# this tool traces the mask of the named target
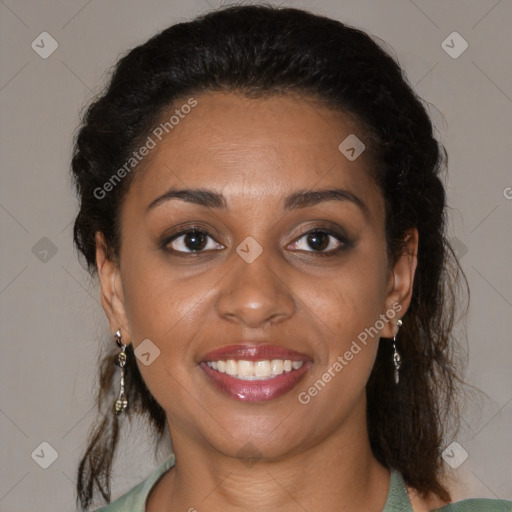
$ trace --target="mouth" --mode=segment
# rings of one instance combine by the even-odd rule
[[[251,402],[267,401],[283,395],[294,389],[312,365],[311,359],[305,355],[276,345],[233,345],[209,353],[203,356],[199,366],[208,377],[208,381],[223,393],[234,399]]]

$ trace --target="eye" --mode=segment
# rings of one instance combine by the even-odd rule
[[[326,228],[315,228],[305,233],[296,241],[291,245],[296,250],[316,253],[320,256],[329,256],[337,254],[339,251],[349,249],[353,244],[343,235]],[[308,250],[307,245],[313,248],[313,250]]]
[[[314,253],[319,256],[332,256],[353,246],[353,243],[344,235],[327,228],[317,227],[305,233],[296,241],[292,243],[291,248],[296,250]],[[212,250],[225,248],[221,244],[217,243],[209,233],[203,229],[195,227],[191,227],[174,234],[166,239],[162,242],[162,247],[165,251],[177,253],[192,254],[196,254]],[[308,244],[313,250],[307,249]]]
[[[218,248],[223,248],[223,246],[214,241],[214,239],[207,233],[209,232],[196,228],[189,228],[173,235],[165,240],[162,245],[168,251],[182,253],[195,253]],[[212,241],[209,245],[208,243],[208,238]]]

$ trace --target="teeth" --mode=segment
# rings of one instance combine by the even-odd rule
[[[286,372],[299,369],[303,366],[304,361],[295,361],[278,359],[268,360],[261,360],[256,362],[244,360],[230,360],[207,361],[207,365],[215,370],[243,380],[264,380],[273,378]]]
[[[238,376],[241,377],[249,377],[254,376],[254,363],[251,361],[240,360],[237,364],[238,366]]]
[[[254,374],[256,377],[260,377],[267,378],[272,374],[270,361],[266,360],[261,360],[263,361],[258,361],[254,363]]]
[[[234,360],[227,360],[226,363],[226,374],[233,376],[236,376],[238,372],[238,366],[236,361]]]
[[[279,359],[275,359],[271,361],[271,369],[272,373],[278,375],[283,373],[284,369],[284,361]]]

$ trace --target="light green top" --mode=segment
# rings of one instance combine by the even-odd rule
[[[109,504],[96,510],[95,512],[145,512],[146,502],[151,490],[166,471],[175,465],[175,457],[173,453],[144,480],[125,494]],[[512,512],[512,501],[488,499],[468,499],[436,509],[431,512]],[[387,499],[382,512],[413,512],[412,508],[402,476],[396,471],[392,471]]]

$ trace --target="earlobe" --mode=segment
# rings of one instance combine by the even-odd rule
[[[106,244],[103,233],[98,231],[95,236],[96,246],[96,262],[100,286],[101,302],[106,315],[109,321],[111,332],[115,332],[119,329],[121,330],[123,337],[130,339],[128,325],[124,303],[124,295],[119,267],[118,263],[109,258]]]
[[[386,298],[386,303],[387,311],[393,310],[395,313],[393,320],[386,325],[381,334],[382,337],[387,337],[391,338],[395,335],[396,329],[396,319],[403,318],[410,304],[412,297],[415,273],[417,266],[417,255],[419,238],[417,228],[412,228],[406,234],[405,245],[402,254],[399,256],[392,269],[392,277],[393,285]]]

